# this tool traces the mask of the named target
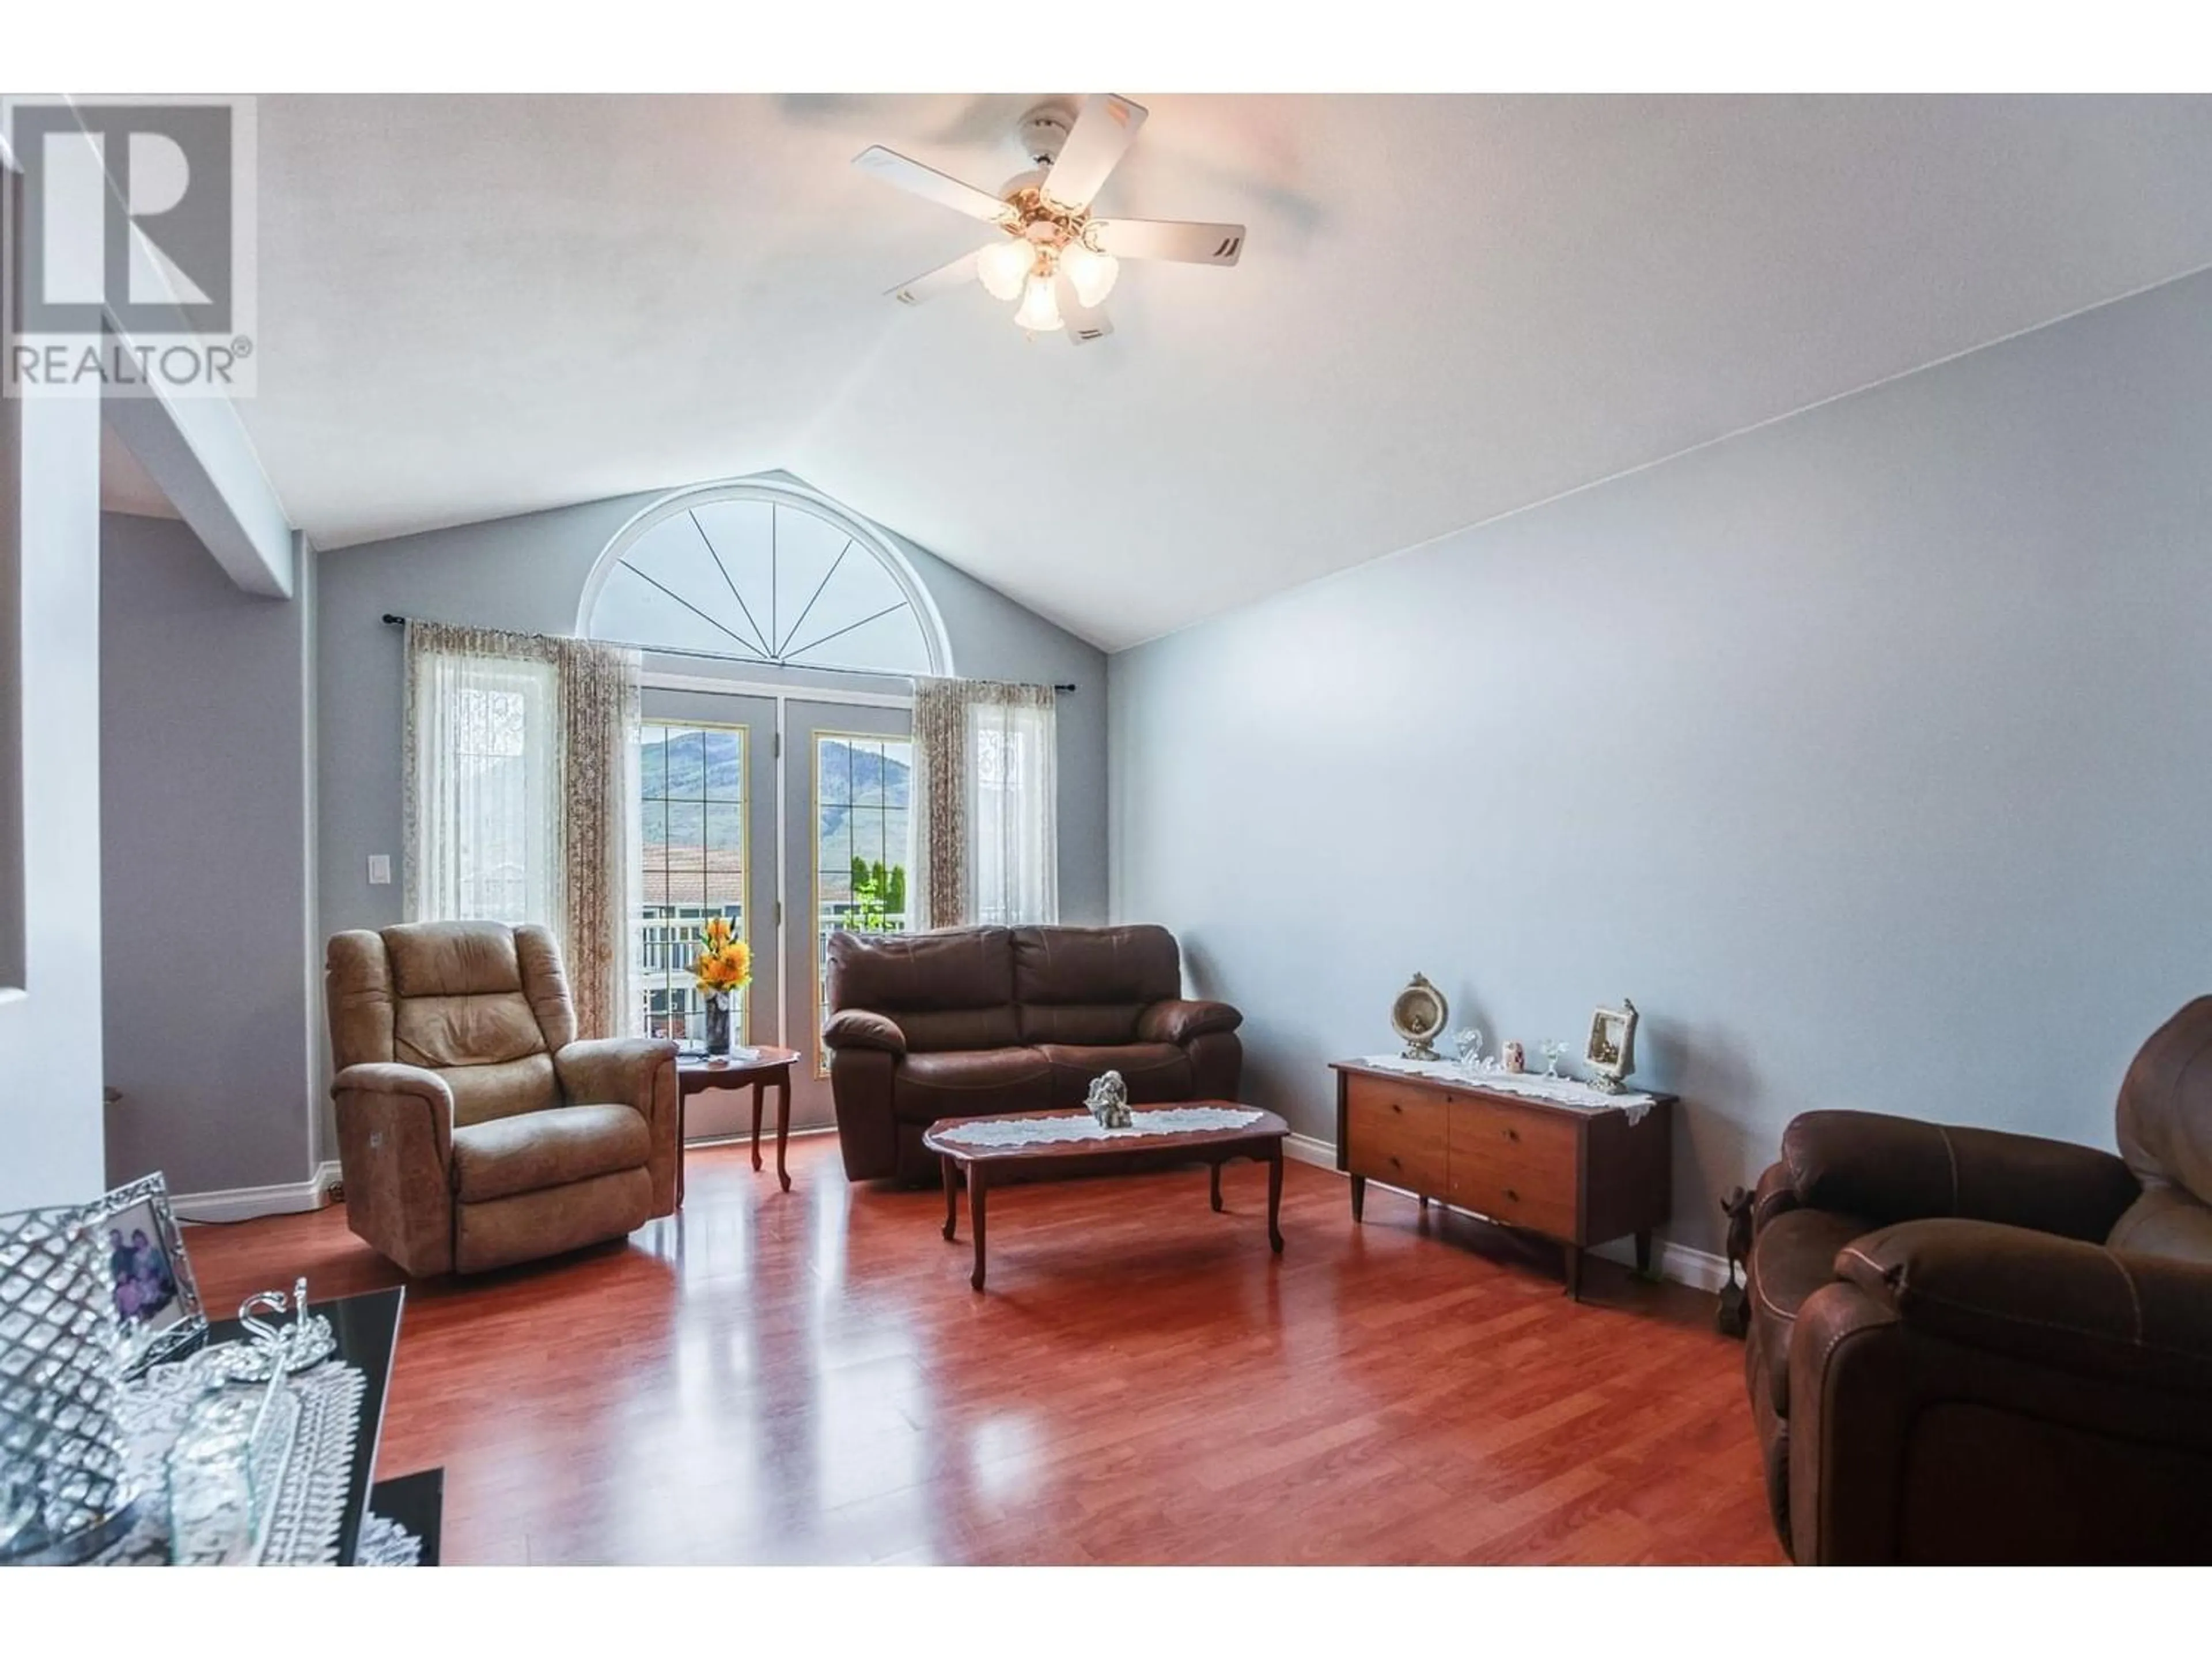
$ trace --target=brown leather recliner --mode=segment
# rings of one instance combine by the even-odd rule
[[[556,942],[542,927],[443,921],[337,933],[326,946],[326,999],[336,1074],[332,1087],[349,1227],[410,1274],[484,1271],[624,1235],[675,1208],[678,1124],[675,1042],[639,1037],[581,1041]]]
[[[830,941],[824,1042],[831,1050],[830,1076],[839,1134],[848,1176],[935,1179],[938,1160],[921,1146],[921,1134],[937,1120],[1081,1105],[1092,1079],[1109,1069],[1121,1071],[1133,1103],[1235,1097],[1241,1069],[1240,1012],[1223,1003],[1182,1000],[1179,951],[1173,933],[1154,925],[1106,927],[975,927],[915,934],[834,934]]]
[[[1753,1198],[1747,1375],[1777,1528],[1796,1559],[1805,1564],[2201,1562],[2212,1558],[2212,996],[2191,1001],[2151,1037],[2129,1069],[2118,1103],[2120,1156],[2034,1137],[1855,1112],[1814,1112],[1796,1119]]]

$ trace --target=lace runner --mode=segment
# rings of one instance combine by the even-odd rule
[[[284,1386],[291,1431],[276,1474],[276,1497],[259,1560],[268,1565],[313,1565],[334,1564],[366,1380],[358,1370],[331,1360],[289,1378]],[[94,1559],[101,1565],[166,1565],[171,1555],[164,1462],[193,1402],[206,1388],[207,1378],[196,1357],[155,1367],[123,1389],[117,1414],[130,1444],[129,1461],[139,1497],[136,1524],[122,1539]]]
[[[1632,1127],[1640,1122],[1656,1100],[1650,1094],[1633,1091],[1608,1093],[1578,1079],[1536,1074],[1472,1070],[1449,1060],[1412,1060],[1393,1055],[1364,1057],[1358,1063],[1366,1067],[1479,1086],[1484,1090],[1533,1098],[1591,1113],[1616,1109],[1624,1113]]]
[[[356,1554],[356,1565],[381,1567],[411,1567],[419,1565],[423,1540],[398,1523],[370,1512],[365,1516]]]
[[[968,1146],[999,1146],[1106,1139],[1236,1128],[1255,1122],[1262,1115],[1259,1111],[1202,1106],[1133,1109],[1131,1127],[1108,1129],[1087,1114],[1058,1118],[981,1120],[937,1131],[937,1139]]]

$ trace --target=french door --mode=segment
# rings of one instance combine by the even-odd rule
[[[833,1120],[821,1030],[827,939],[836,930],[904,931],[911,856],[911,709],[900,699],[844,700],[832,694],[720,691],[690,681],[647,685],[643,694],[640,800],[645,872],[635,947],[645,1030],[691,1044],[704,1042],[704,1009],[690,974],[697,931],[708,916],[721,915],[752,951],[753,980],[740,1001],[740,1042],[798,1049],[792,1092],[793,1127],[827,1127]],[[750,1127],[749,1095],[710,1090],[690,1102],[686,1130],[694,1140],[735,1133]]]
[[[783,929],[786,1044],[801,1052],[793,1084],[794,1127],[833,1122],[826,1051],[820,1042],[828,938],[836,930],[905,932],[911,854],[911,708],[793,699],[784,705],[785,913],[795,924]]]

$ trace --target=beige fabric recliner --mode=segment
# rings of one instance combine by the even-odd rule
[[[411,1275],[482,1272],[623,1236],[675,1209],[679,1130],[675,1042],[641,1037],[580,1041],[558,947],[544,927],[443,921],[337,933],[326,946],[326,1000],[336,1074],[332,1085],[349,1228]]]

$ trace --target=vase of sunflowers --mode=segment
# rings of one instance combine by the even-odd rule
[[[706,1051],[711,1055],[729,1055],[735,1047],[733,1015],[738,994],[750,979],[750,951],[746,943],[735,938],[730,921],[720,916],[708,918],[700,930],[694,968],[696,981],[705,1000],[707,1016]]]

